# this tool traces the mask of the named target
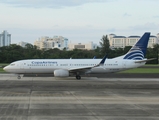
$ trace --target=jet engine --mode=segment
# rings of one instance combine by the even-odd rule
[[[69,71],[68,70],[60,69],[59,70],[55,70],[54,72],[54,76],[57,77],[68,77],[69,75]]]

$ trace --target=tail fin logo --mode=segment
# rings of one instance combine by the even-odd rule
[[[125,59],[138,60],[143,60],[144,58],[144,54],[140,48],[136,46],[134,46],[126,55],[124,58]]]
[[[143,60],[146,54],[147,47],[150,35],[149,31],[148,33],[147,31],[139,40],[138,42],[137,40],[137,42],[128,52],[124,57],[123,59],[136,60]]]

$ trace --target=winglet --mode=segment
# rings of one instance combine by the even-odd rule
[[[101,61],[100,63],[93,67],[97,67],[101,65],[104,65],[104,63],[107,57],[107,55],[105,55]]]
[[[93,59],[96,59],[96,56],[94,56]]]
[[[99,64],[102,65],[103,65],[107,57],[107,55],[105,55]]]

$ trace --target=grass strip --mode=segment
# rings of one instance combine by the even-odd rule
[[[4,73],[6,72],[2,69],[4,68],[0,68],[0,73]]]
[[[159,73],[159,68],[134,68],[136,69],[132,69],[124,71],[118,72],[121,73]]]

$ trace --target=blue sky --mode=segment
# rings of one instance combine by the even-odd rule
[[[159,0],[0,0],[0,31],[7,30],[12,36],[12,43],[17,43],[21,41],[32,43],[38,38],[42,36],[47,36],[52,37],[56,35],[63,36],[69,39],[73,43],[80,42],[85,43],[91,41],[98,44],[103,35],[113,33],[117,35],[129,36],[130,35],[137,35],[141,36],[145,32],[150,32],[155,36],[159,31]]]

